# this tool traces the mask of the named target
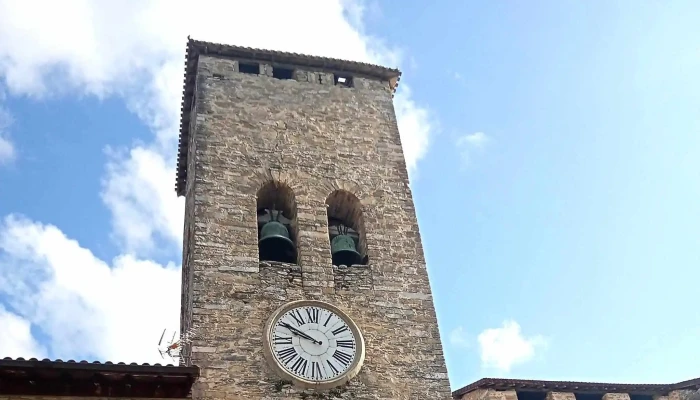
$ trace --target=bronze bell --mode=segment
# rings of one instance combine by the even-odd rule
[[[276,261],[290,263],[296,263],[296,248],[293,242],[290,238],[289,232],[286,226],[280,222],[275,220],[271,220],[264,225],[260,231],[259,248],[259,257],[261,261]]]
[[[349,266],[362,263],[362,256],[356,249],[355,241],[352,237],[346,234],[340,234],[331,239],[331,249],[333,265],[344,265]]]

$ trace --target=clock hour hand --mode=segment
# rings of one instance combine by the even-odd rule
[[[294,334],[301,337],[311,341],[316,344],[322,345],[322,342],[317,340],[306,334],[302,332],[290,325],[286,323],[280,324],[285,327],[291,331]]]

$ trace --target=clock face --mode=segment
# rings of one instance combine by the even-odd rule
[[[363,341],[356,326],[344,313],[336,308],[321,302],[309,301],[300,301],[282,308],[270,319],[267,340],[274,362],[282,372],[300,381],[312,384],[321,384],[350,378],[349,372],[356,373],[363,358]]]

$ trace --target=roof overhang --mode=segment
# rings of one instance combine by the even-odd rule
[[[15,359],[5,358],[0,361],[0,395],[94,397],[168,398],[187,398],[195,381],[199,375],[199,368],[195,366],[189,367],[184,366],[137,364],[87,362],[39,360],[35,359],[25,360],[21,358]]]

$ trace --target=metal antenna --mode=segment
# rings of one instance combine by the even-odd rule
[[[166,353],[174,362],[175,359],[180,357],[179,353],[181,348],[183,345],[191,342],[197,334],[197,327],[190,327],[177,341],[175,338],[177,334],[175,330],[173,333],[172,340],[163,347],[163,338],[167,329],[164,329],[158,344],[158,351],[163,359]]]

